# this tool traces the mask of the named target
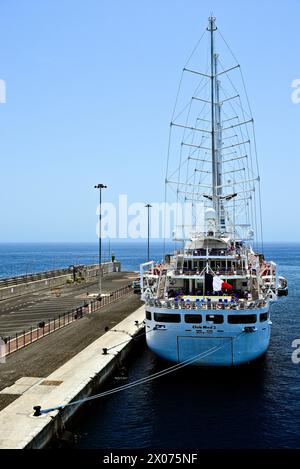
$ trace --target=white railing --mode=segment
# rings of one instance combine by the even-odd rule
[[[146,306],[167,309],[172,309],[176,310],[180,309],[189,310],[205,310],[228,309],[241,310],[256,309],[261,308],[267,306],[267,302],[264,300],[247,301],[241,300],[221,300],[215,301],[207,299],[198,299],[194,301],[181,299],[178,300],[174,299],[165,300],[153,299],[146,299]]]

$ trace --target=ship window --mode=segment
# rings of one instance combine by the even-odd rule
[[[268,320],[268,314],[266,311],[265,313],[261,313],[260,316],[260,322],[263,322]]]
[[[181,322],[181,318],[179,314],[175,314],[159,313],[154,313],[154,320],[157,322],[176,323],[177,323]]]
[[[250,314],[248,315],[228,315],[228,323],[231,324],[249,324],[256,323],[257,319],[257,316],[254,314]]]
[[[152,315],[150,311],[146,311],[146,318],[147,320],[151,320],[152,319]]]
[[[210,315],[206,315],[206,321],[209,321],[214,323],[215,324],[222,324],[224,322],[224,318],[223,315],[216,314],[212,315],[214,314]]]
[[[193,314],[186,314],[185,317],[185,322],[188,323],[192,323],[196,324],[197,323],[201,323],[202,321],[202,317],[201,315]]]

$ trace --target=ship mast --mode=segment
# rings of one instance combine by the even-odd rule
[[[215,135],[215,82],[216,78],[215,65],[214,37],[214,31],[217,29],[215,23],[215,17],[209,17],[209,22],[208,31],[210,31],[210,36],[211,68],[211,129],[212,165],[212,197],[213,207],[216,212],[216,227],[218,231],[219,227],[220,213],[219,207],[218,188],[218,170],[217,157]]]
[[[208,52],[210,62],[204,71],[190,65],[193,53],[188,60],[183,70],[170,127],[168,150],[168,159],[165,183],[173,188],[177,204],[180,199],[192,202],[190,210],[196,222],[202,227],[203,234],[213,231],[216,236],[227,235],[233,239],[252,239],[258,222],[257,213],[256,187],[259,180],[255,145],[253,150],[250,139],[254,134],[253,121],[243,78],[240,71],[240,77],[248,107],[244,109],[242,98],[228,74],[232,71],[240,68],[238,62],[225,69],[216,50],[216,30],[218,34],[218,50],[222,51],[222,44],[229,48],[222,35],[217,29],[215,18],[211,14],[206,28],[208,39]],[[185,82],[183,78],[186,74],[199,75],[198,80],[190,101],[186,103]],[[204,197],[204,208],[214,209],[205,211],[204,216],[197,212],[197,202],[202,203]],[[175,165],[171,158],[173,151],[179,152],[179,165]],[[220,78],[223,74],[226,79],[225,84],[229,82],[229,90],[221,84]],[[231,56],[237,62],[230,49]]]
[[[217,228],[223,233],[226,229],[225,220],[224,205],[221,199],[222,199],[222,132],[221,113],[220,90],[220,82],[216,77],[215,84],[215,123],[216,141],[215,145],[216,159],[216,166],[217,174],[216,178],[217,184],[216,196],[217,198],[216,202],[218,218],[217,221]],[[215,77],[219,76],[218,75],[218,54],[214,53],[214,65]]]

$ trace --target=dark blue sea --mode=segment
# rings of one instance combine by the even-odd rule
[[[18,275],[62,268],[75,264],[87,264],[98,263],[98,242],[94,243],[0,243],[0,278],[17,276]],[[110,259],[113,253],[117,260],[121,261],[123,270],[139,270],[139,264],[146,261],[147,257],[147,242],[140,241],[136,242],[128,241],[109,241],[104,240],[102,244],[102,251],[103,261]],[[161,261],[163,254],[163,243],[156,241],[151,243],[150,254],[154,261]],[[174,243],[169,242],[165,246],[173,251]]]
[[[292,362],[293,340],[300,337],[300,304],[299,300],[300,266],[300,244],[274,244],[266,243],[264,255],[278,264],[281,273],[289,279],[289,297],[280,299],[272,305],[272,337],[268,353],[259,361],[241,368],[204,370],[200,368],[186,368],[175,373],[97,401],[86,407],[81,420],[73,430],[78,434],[77,448],[158,448],[162,449],[203,448],[300,448],[300,365]],[[5,276],[40,270],[77,263],[97,262],[97,244],[9,244],[0,247],[0,275]],[[128,367],[128,383],[163,369],[168,365],[159,360],[142,344]],[[138,270],[138,264],[146,258],[146,243],[116,243],[111,243],[111,249],[121,261],[123,270]],[[157,260],[161,259],[163,249],[161,243],[153,243],[150,256]],[[108,389],[121,384],[113,380]]]

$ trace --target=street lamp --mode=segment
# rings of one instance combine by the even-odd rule
[[[102,236],[101,238],[102,230],[101,222],[102,216],[101,210],[102,202],[102,189],[108,188],[107,187],[107,186],[103,184],[98,184],[94,186],[94,188],[99,189],[99,294],[101,298],[102,290],[102,282],[101,284],[102,276]]]
[[[152,208],[153,207],[149,204],[146,204],[145,207],[148,211],[148,235],[147,252],[147,260],[149,263],[150,259],[150,208]]]

